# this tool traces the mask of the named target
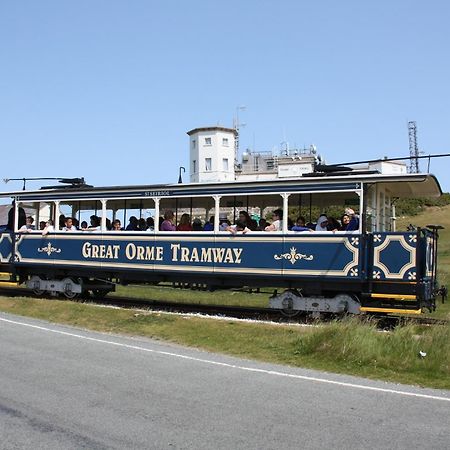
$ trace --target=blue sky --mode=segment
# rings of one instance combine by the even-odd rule
[[[177,182],[179,165],[188,166],[188,129],[217,124],[231,126],[237,105],[247,105],[240,118],[247,124],[241,134],[241,149],[271,150],[286,139],[293,146],[315,144],[329,162],[409,155],[407,120],[417,121],[419,147],[428,154],[450,152],[450,76],[449,45],[450,2],[442,1],[351,1],[253,0],[227,1],[77,0],[2,1],[0,7],[0,118],[1,178],[41,176],[84,176],[91,185],[105,185]],[[444,191],[450,191],[450,158],[432,161],[431,171],[438,175]],[[0,190],[9,190],[21,184],[0,185]]]

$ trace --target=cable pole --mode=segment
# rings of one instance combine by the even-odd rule
[[[415,121],[409,121],[408,124],[409,146],[410,156],[409,173],[420,173],[419,166],[419,159],[418,161],[419,154],[419,150],[417,140],[417,127]]]

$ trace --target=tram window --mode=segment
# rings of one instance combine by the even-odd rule
[[[17,222],[17,229],[19,232],[22,227],[26,227],[28,232],[39,230],[39,218],[41,215],[41,221],[43,217],[43,219],[48,220],[49,216],[50,207],[46,204],[42,204],[47,211],[46,215],[43,210],[40,215],[39,203],[31,202],[33,203],[18,203],[18,208],[20,208],[19,214]],[[5,224],[1,224],[1,229],[12,229],[14,226],[14,224],[9,224],[10,218],[12,221],[13,217],[9,215],[12,214],[13,205],[5,205],[6,212],[5,217]]]
[[[345,227],[345,220],[344,216],[347,207],[359,212],[359,196],[354,192],[338,192],[336,193],[313,193],[291,194],[288,199],[288,212],[289,224],[296,224],[298,218],[304,219],[305,226],[316,231],[317,222],[321,215],[326,215],[327,219],[327,224],[325,229],[319,231],[343,231]]]
[[[226,228],[225,223],[234,224],[238,221],[243,222],[252,232],[263,231],[267,225],[267,218],[271,219],[273,210],[282,209],[282,197],[278,194],[256,195],[223,196],[220,200],[219,219],[219,231],[224,231]]]
[[[37,231],[41,230],[45,227],[45,223],[50,219],[54,219],[55,211],[55,206],[53,202],[35,202],[31,203],[19,203],[18,206],[24,209],[26,218],[32,216],[33,220],[32,227],[31,231]]]
[[[160,215],[159,220],[159,225],[163,223],[165,213],[172,211],[174,217],[170,220],[175,227],[177,231],[214,231],[215,200],[211,197],[168,197],[160,199],[159,210]],[[165,227],[166,229],[171,227]]]
[[[155,206],[153,199],[148,198],[146,199],[131,199],[109,200],[107,202],[106,209],[108,218],[112,224],[115,220],[119,220],[122,229],[128,231],[139,231],[154,232]]]
[[[76,206],[72,203],[59,203],[59,210],[56,214],[55,226],[55,230],[60,230],[64,228],[65,224],[67,218],[75,219],[75,227],[78,228],[77,224],[76,213],[75,215]]]
[[[102,204],[100,200],[84,200],[82,201],[76,201],[68,204],[71,206],[71,214],[65,217],[72,217],[76,227],[81,230],[82,229],[97,228],[101,226],[102,208]],[[61,212],[63,213],[64,204],[61,202],[60,207]]]

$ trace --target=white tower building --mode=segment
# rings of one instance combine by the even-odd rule
[[[217,126],[215,127],[206,127],[193,129],[187,132],[190,137],[190,182],[206,182],[235,181],[235,139],[237,133],[235,129]]]

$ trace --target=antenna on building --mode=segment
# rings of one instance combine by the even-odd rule
[[[409,144],[410,156],[409,173],[419,173],[419,150],[417,140],[417,127],[415,121],[409,121],[408,126]]]
[[[245,105],[241,105],[236,107],[236,113],[234,118],[233,119],[233,127],[236,131],[235,142],[235,165],[239,164],[238,163],[239,145],[239,137],[240,128],[246,126],[246,124],[241,122],[240,123],[239,115],[239,111],[243,111],[247,110]]]

